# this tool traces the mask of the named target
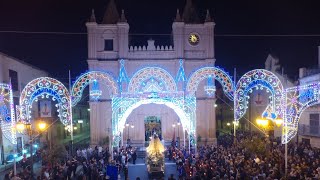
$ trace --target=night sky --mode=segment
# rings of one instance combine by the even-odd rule
[[[232,74],[235,66],[240,75],[249,70],[256,68],[263,68],[267,55],[271,53],[278,57],[285,70],[292,78],[297,78],[299,67],[313,67],[317,65],[318,48],[320,37],[320,18],[319,3],[315,1],[277,0],[254,0],[250,1],[230,0],[193,0],[201,17],[205,17],[205,9],[209,9],[216,24],[215,31],[215,39],[216,65],[224,68]],[[92,7],[96,10],[97,21],[101,21],[103,15],[109,0],[0,0],[0,51],[11,56],[18,58],[45,70],[58,79],[65,81],[68,75],[68,69],[71,69],[73,78],[87,69],[87,36],[83,34],[44,34],[22,33],[9,33],[3,31],[50,32],[65,32],[86,33],[85,23],[90,16]],[[186,0],[116,0],[118,10],[124,9],[130,26],[130,34],[170,34],[172,24],[177,8],[183,9]],[[262,36],[246,37],[222,36],[229,34],[252,35],[266,34],[271,35],[285,34],[290,35],[318,35],[305,37],[298,36],[290,37],[266,37]],[[168,41],[167,36],[144,35],[146,36],[132,36],[136,39],[152,37],[161,44]]]

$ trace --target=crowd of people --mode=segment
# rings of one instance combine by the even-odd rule
[[[208,145],[198,147],[197,152],[193,151],[189,152],[186,148],[179,148],[172,144],[166,151],[168,159],[176,161],[177,173],[180,179],[284,179],[285,175],[285,150],[281,142],[271,139],[265,137],[255,133],[243,132],[237,132],[237,138],[227,134],[219,136],[217,145]],[[41,173],[36,179],[90,179],[107,179],[108,166],[116,167],[116,173],[122,172],[126,179],[128,179],[128,162],[135,163],[137,156],[135,148],[130,147],[120,148],[119,151],[114,151],[113,160],[108,148],[96,147],[80,148],[76,150],[73,157],[67,157],[64,161],[53,163],[42,161],[43,164]],[[312,147],[308,144],[303,142],[298,144],[292,142],[288,147],[288,158],[287,179],[305,179],[307,180],[320,179],[320,150]],[[255,152],[251,152],[249,148],[243,145],[244,141],[252,141],[253,145],[256,138],[260,139],[267,149],[267,153],[261,154]],[[24,166],[22,171],[17,175],[21,179],[30,179],[30,166]],[[6,175],[6,179],[10,179],[12,172]]]
[[[80,148],[75,150],[74,156],[70,156],[66,155],[65,159],[59,162],[55,162],[53,165],[51,162],[45,160],[46,158],[42,158],[42,167],[40,175],[33,174],[33,176],[40,180],[47,180],[51,179],[58,180],[66,180],[64,179],[73,180],[92,180],[113,179],[106,174],[109,167],[114,172],[108,172],[118,178],[118,173],[123,172],[127,180],[128,172],[128,161],[135,163],[136,157],[136,152],[134,148],[130,147],[125,148],[123,147],[119,149],[119,153],[116,151],[114,151],[113,160],[108,148],[102,149],[104,148],[100,146],[96,146],[95,148],[87,147],[89,148]],[[21,166],[21,170],[14,179],[20,179],[27,180],[31,179],[30,159],[22,161],[29,165],[25,166]],[[5,176],[5,180],[13,179],[13,171],[11,171]]]
[[[199,147],[197,153],[193,153],[189,154],[187,150],[183,148],[178,149],[174,147],[169,150],[169,155],[177,162],[177,170],[179,175],[179,179],[271,179],[285,179],[285,150],[283,145],[279,141],[267,139],[258,134],[245,132],[238,132],[236,141],[235,142],[232,135],[223,135],[218,138],[218,146],[205,146]],[[319,159],[320,153],[319,149],[313,148],[308,144],[304,143],[297,144],[293,143],[288,145],[288,158],[287,179],[293,179],[291,180],[302,179],[311,180],[316,179],[320,179],[320,164]],[[252,140],[253,145],[254,143],[253,138],[260,138],[265,144],[268,152],[262,155],[252,152],[241,143],[247,140]]]

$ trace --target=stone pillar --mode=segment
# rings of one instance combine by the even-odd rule
[[[93,146],[99,145],[98,144],[99,140],[98,138],[98,134],[99,132],[97,131],[98,123],[98,103],[96,102],[89,102],[90,108],[90,145]]]
[[[216,144],[216,117],[215,108],[216,98],[208,98],[206,102],[206,108],[208,123],[208,135],[207,139],[208,144]]]

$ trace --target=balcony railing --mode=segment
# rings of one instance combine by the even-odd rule
[[[312,126],[305,124],[299,124],[299,126],[298,131],[299,135],[311,136],[320,137],[320,126]]]

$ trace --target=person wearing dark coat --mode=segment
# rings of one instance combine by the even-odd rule
[[[137,155],[135,150],[132,155],[133,164],[135,164],[135,162],[137,158]]]

